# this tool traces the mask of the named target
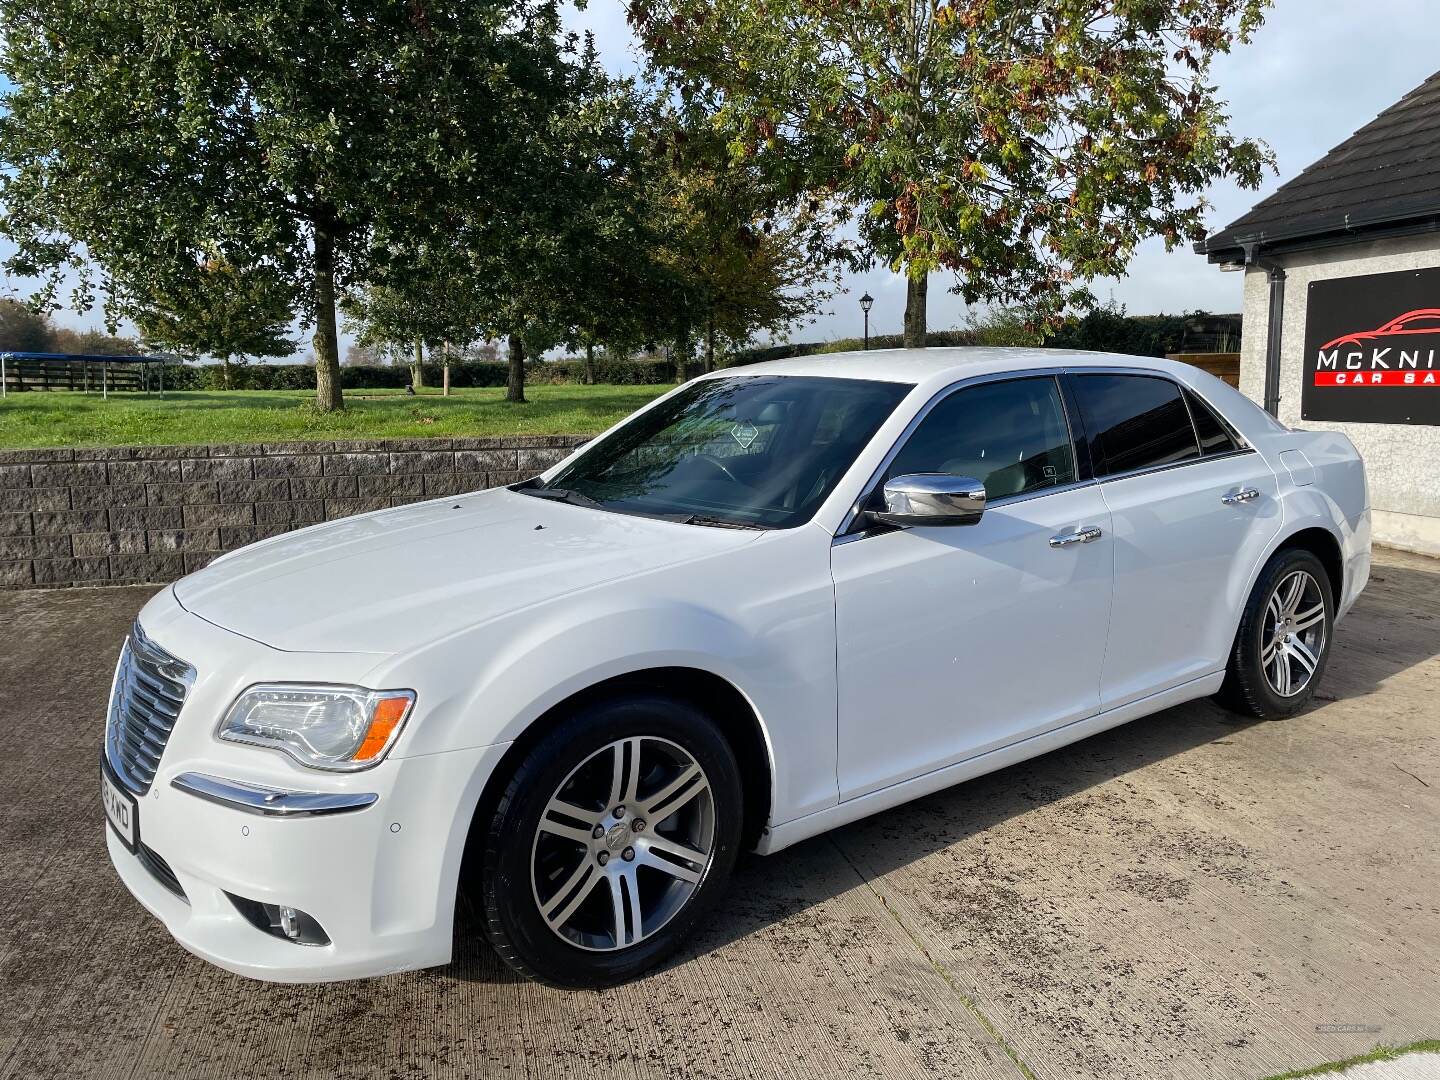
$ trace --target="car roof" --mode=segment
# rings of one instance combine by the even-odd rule
[[[1096,352],[1030,347],[941,347],[922,349],[895,349],[813,354],[724,369],[709,376],[742,375],[822,376],[896,382],[918,385],[953,381],[970,377],[1041,368],[1127,367],[1146,368],[1173,374],[1184,365],[1158,358]]]

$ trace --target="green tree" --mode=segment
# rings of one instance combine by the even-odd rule
[[[966,315],[966,328],[973,337],[973,344],[980,346],[1004,347],[1037,346],[1043,343],[1044,335],[1034,313],[1017,306],[968,311]]]
[[[41,352],[50,350],[52,329],[47,318],[23,303],[13,299],[0,299],[0,351],[16,351]]]
[[[701,369],[707,373],[715,368],[717,346],[740,347],[762,332],[778,336],[823,305],[835,293],[838,252],[823,239],[827,233],[818,203],[788,210],[778,205],[771,191],[747,168],[722,164],[717,167],[688,166],[679,175],[674,200],[678,227],[672,254],[676,268],[691,285],[695,327],[701,337]]]
[[[479,339],[505,339],[509,355],[508,401],[524,403],[524,357],[576,337],[575,327],[586,320],[579,306],[601,288],[609,288],[619,303],[632,293],[612,277],[603,283],[597,276],[615,268],[594,256],[593,220],[608,211],[599,207],[611,198],[607,188],[622,188],[631,180],[625,170],[626,146],[603,141],[618,124],[605,97],[609,85],[591,43],[568,37],[550,69],[543,105],[510,111],[506,138],[524,149],[505,160],[506,185],[524,197],[454,202],[430,211],[431,234],[402,241],[403,258],[392,258],[371,280],[372,289],[356,292],[344,305],[363,342],[391,351],[413,350],[412,375],[420,386],[424,347],[462,348]],[[644,246],[630,253],[637,261],[645,258]]]
[[[655,63],[673,80],[682,98],[707,110],[730,140],[731,154],[809,191],[838,194],[859,212],[859,232],[874,253],[908,276],[905,345],[924,346],[927,276],[940,269],[956,274],[958,290],[969,303],[1021,304],[1050,322],[1067,308],[1092,303],[1088,280],[1121,274],[1140,240],[1158,234],[1171,246],[1203,234],[1201,192],[1219,177],[1256,187],[1271,156],[1262,144],[1230,135],[1223,104],[1208,80],[1212,59],[1257,28],[1269,0],[744,0],[630,0],[630,18]]]
[[[457,247],[469,257],[453,276],[478,303],[480,337],[505,341],[509,368],[506,401],[524,403],[524,359],[557,345],[581,346],[590,358],[597,343],[624,344],[647,337],[656,319],[682,301],[655,259],[657,221],[647,213],[652,162],[646,154],[646,125],[654,119],[654,102],[628,80],[612,80],[601,68],[592,42],[587,38],[572,70],[565,104],[527,133],[527,155],[516,171],[533,196],[504,215],[470,215],[461,231],[466,240]]]
[[[50,349],[57,353],[112,355],[134,355],[142,352],[141,344],[135,339],[127,336],[113,334],[97,329],[76,330],[69,328],[54,328],[51,333]]]
[[[493,305],[493,283],[474,270],[472,261],[464,248],[450,247],[412,250],[404,267],[347,301],[344,307],[347,322],[357,335],[357,344],[409,364],[412,384],[417,390],[424,387],[423,365],[426,349],[441,353],[442,363],[448,372],[452,346],[462,351],[481,336],[487,312]]]
[[[664,103],[649,88],[628,79],[608,79],[600,69],[592,48],[586,47],[587,93],[556,125],[556,142],[567,160],[564,212],[554,219],[557,234],[554,249],[563,261],[563,271],[540,278],[545,294],[535,298],[563,345],[582,351],[584,382],[595,382],[594,359],[597,347],[621,355],[673,336],[686,321],[694,298],[692,286],[667,250],[678,239],[673,205],[668,199],[665,132],[671,120]]]
[[[212,261],[199,267],[188,282],[167,284],[163,290],[145,298],[136,297],[132,304],[132,317],[146,342],[194,358],[207,355],[222,360],[224,388],[232,388],[231,363],[237,357],[282,357],[294,354],[299,344],[289,336],[291,316],[288,296],[274,290],[269,275],[246,275],[227,262]]]
[[[569,88],[568,40],[560,36],[555,0],[354,0],[341,6],[293,0],[31,0],[0,6],[0,68],[13,86],[0,99],[1,233],[17,246],[5,266],[13,274],[44,279],[37,299],[51,305],[66,273],[79,274],[75,304],[84,310],[102,293],[109,318],[123,317],[184,285],[204,263],[216,258],[290,296],[297,315],[314,326],[318,407],[340,408],[336,300],[365,287],[415,247],[442,241],[450,210],[504,217],[506,207],[532,195],[514,165],[526,159],[525,139]]]

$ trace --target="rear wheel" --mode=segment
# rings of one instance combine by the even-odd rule
[[[1243,614],[1219,698],[1231,710],[1265,719],[1281,719],[1295,714],[1309,704],[1328,660],[1334,617],[1334,601],[1327,572],[1317,556],[1303,549],[1284,549],[1273,556],[1260,575]]]
[[[657,965],[678,946],[725,885],[736,857],[742,818],[740,772],[728,743],[705,714],[688,703],[660,696],[636,696],[584,706],[544,737],[522,760],[488,822],[480,890],[486,933],[500,957],[522,974],[551,984],[570,987],[600,987],[628,980]]]

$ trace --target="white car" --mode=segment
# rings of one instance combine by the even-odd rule
[[[810,836],[1190,699],[1213,695],[1255,717],[1284,718],[1305,706],[1324,670],[1335,625],[1369,578],[1369,509],[1362,462],[1344,435],[1286,429],[1230,387],[1190,366],[1154,359],[1034,350],[930,349],[791,359],[710,375],[673,390],[531,482],[321,524],[232,552],[159,594],[143,608],[116,670],[102,765],[109,852],[126,885],[187,949],[235,973],[277,981],[330,981],[447,963],[459,890],[470,890],[494,949],[519,972],[555,985],[601,986],[636,976],[672,952],[718,898],[742,849],[773,853]]]

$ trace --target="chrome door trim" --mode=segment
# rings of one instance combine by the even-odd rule
[[[330,793],[295,791],[229,780],[198,772],[185,772],[171,779],[171,787],[201,799],[244,812],[267,817],[292,818],[326,815],[361,810],[375,803],[379,797],[377,793]]]

